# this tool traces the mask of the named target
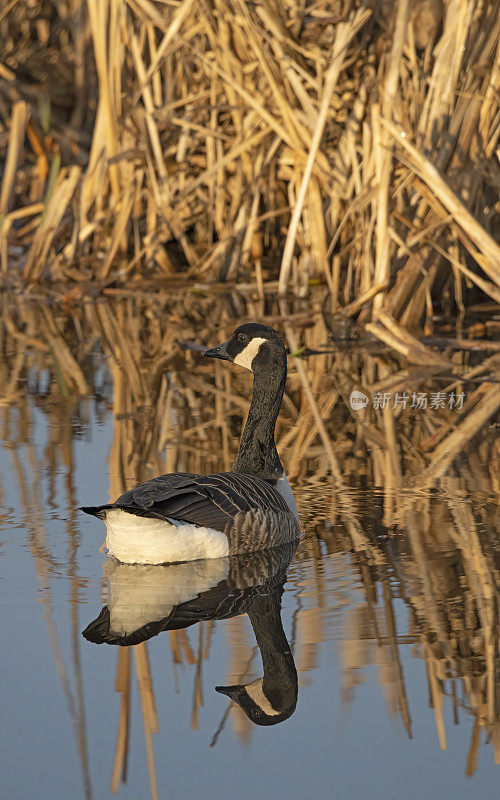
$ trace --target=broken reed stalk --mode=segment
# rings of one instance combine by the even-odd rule
[[[331,472],[337,482],[341,485],[343,484],[342,474],[329,437],[319,411],[317,405],[306,370],[299,357],[296,361],[296,368],[298,373],[320,436],[324,447],[328,456]],[[285,331],[291,354],[297,353],[298,349],[297,341],[294,333],[290,326],[287,326]]]
[[[114,793],[118,792],[120,780],[125,782],[127,769],[130,722],[130,691],[131,653],[130,648],[119,647],[117,657],[117,669],[115,685],[115,691],[121,693],[118,727],[110,790]]]
[[[62,170],[58,176],[52,194],[45,207],[40,224],[37,229],[27,260],[23,275],[24,280],[29,283],[38,279],[42,274],[52,242],[54,236],[72,198],[81,174],[80,167],[74,166]]]
[[[484,395],[476,407],[466,418],[435,450],[430,464],[419,478],[424,481],[434,481],[445,473],[456,456],[462,452],[469,440],[477,434],[491,417],[497,413],[500,408],[500,392],[498,384],[484,385]]]
[[[396,8],[395,28],[382,95],[381,118],[378,105],[374,105],[373,112],[373,130],[375,146],[376,170],[378,185],[375,237],[376,255],[374,271],[374,280],[376,284],[388,282],[390,277],[389,227],[390,217],[389,189],[390,185],[392,153],[384,130],[379,127],[383,118],[389,119],[393,116],[399,78],[400,65],[405,39],[409,7],[409,0],[398,0]],[[383,294],[377,294],[374,299],[373,307],[376,312],[381,306],[384,298]]]
[[[293,252],[298,228],[313,167],[323,133],[334,90],[341,70],[346,48],[349,42],[366,22],[370,15],[368,11],[361,11],[357,10],[348,23],[340,23],[337,29],[332,55],[332,60],[326,75],[321,103],[315,125],[307,160],[287,234],[281,263],[278,292],[280,296],[285,296],[288,291]]]
[[[154,693],[151,676],[147,647],[147,643],[143,642],[133,646],[139,690],[143,720],[151,794],[152,800],[158,800],[158,792],[152,738],[152,734],[158,733],[158,722],[154,699]]]
[[[406,133],[387,120],[382,120],[383,125],[402,149],[406,151],[410,157],[410,162],[420,176],[434,193],[456,222],[466,233],[484,256],[481,266],[491,279],[500,287],[500,247],[493,238],[477,221],[448,185],[434,165],[417,150],[406,138]]]
[[[8,144],[7,157],[5,163],[0,192],[0,219],[9,212],[14,192],[16,175],[22,155],[26,125],[28,118],[28,110],[25,101],[18,101],[13,105]]]
[[[445,357],[427,347],[414,336],[407,331],[385,312],[379,311],[376,318],[384,327],[375,323],[369,323],[365,325],[365,329],[379,338],[391,347],[406,357],[411,363],[432,365],[452,372],[456,367]]]

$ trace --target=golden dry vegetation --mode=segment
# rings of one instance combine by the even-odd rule
[[[352,696],[364,665],[377,661],[389,703],[411,735],[411,700],[407,696],[398,648],[410,641],[425,664],[440,746],[447,747],[443,707],[451,702],[456,717],[473,719],[467,773],[474,773],[483,728],[499,759],[499,616],[498,516],[500,452],[496,421],[500,404],[500,250],[499,245],[500,3],[495,0],[334,1],[152,0],[9,1],[0,6],[0,269],[3,289],[0,325],[0,417],[18,485],[41,589],[47,590],[55,564],[45,530],[31,520],[43,517],[37,475],[65,473],[74,636],[76,640],[78,526],[74,480],[74,439],[87,425],[92,399],[98,419],[113,415],[109,497],[154,474],[177,469],[207,472],[231,467],[248,402],[249,377],[202,360],[198,352],[232,332],[236,320],[260,319],[281,329],[292,355],[286,394],[278,426],[278,449],[299,496],[301,515],[309,534],[291,570],[308,599],[299,616],[296,658],[301,683],[314,671],[319,644],[329,636],[324,616],[333,601],[324,588],[325,562],[350,553],[360,577],[360,596],[344,630],[342,652],[346,700]],[[209,624],[198,637],[180,631],[169,637],[174,661],[194,669],[192,725],[196,725],[202,702],[200,676],[212,633]],[[133,651],[119,652],[116,688],[122,695],[112,788],[126,769]],[[135,649],[153,797],[156,791],[151,736],[158,728],[146,643]],[[372,407],[376,394],[438,391],[466,393],[462,408]],[[45,416],[50,439],[41,458],[33,446],[34,407]],[[397,631],[392,602],[398,595],[408,606],[408,633]],[[77,693],[80,750],[84,775],[88,774],[82,697]],[[243,672],[240,622],[232,624],[235,676]],[[366,392],[371,403],[355,412],[348,402],[353,390]],[[245,717],[232,720],[243,739],[250,734]],[[363,490],[375,486],[369,511],[363,511]],[[57,638],[47,617],[57,659]]]
[[[500,249],[494,238],[499,225],[499,4],[497,0],[297,1],[191,0],[73,0],[69,3],[14,2],[0,9],[0,149],[3,165],[0,201],[1,267],[6,284],[77,283],[80,291],[102,291],[107,285],[185,281],[249,283],[261,294],[273,290],[305,295],[316,280],[327,285],[333,310],[355,302],[362,321],[373,320],[381,308],[405,327],[432,326],[433,309],[461,319],[472,304],[488,302],[497,311],[500,298]]]

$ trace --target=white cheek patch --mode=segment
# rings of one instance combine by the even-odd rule
[[[262,688],[263,678],[259,678],[247,685],[246,684],[245,689],[248,695],[261,710],[269,716],[274,716],[280,714],[279,710],[274,709],[265,695]]]
[[[234,359],[234,363],[252,371],[252,363],[262,344],[266,342],[266,338],[254,337],[249,343]]]

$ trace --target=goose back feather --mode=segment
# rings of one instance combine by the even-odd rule
[[[270,482],[248,475],[226,472],[206,476],[193,474],[175,473],[158,476],[123,494],[114,503],[96,507],[84,507],[84,511],[106,520],[110,511],[118,509],[134,516],[161,519],[169,522],[173,520],[189,523],[223,533],[227,539],[228,555],[249,552],[275,546],[299,538],[300,530],[298,522],[282,496]]]

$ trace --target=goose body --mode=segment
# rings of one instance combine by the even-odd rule
[[[104,520],[107,529],[106,544],[109,553],[125,564],[159,564],[221,557],[271,548],[300,538],[300,526],[295,500],[276,450],[274,430],[286,382],[286,353],[281,337],[271,328],[252,322],[237,328],[230,340],[206,352],[205,356],[231,361],[254,372],[254,384],[251,405],[235,463],[231,472],[202,475],[187,473],[174,473],[156,477],[123,494],[113,503],[81,509]]]

